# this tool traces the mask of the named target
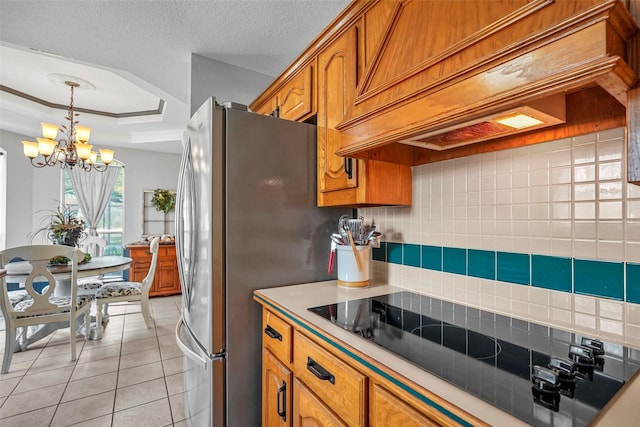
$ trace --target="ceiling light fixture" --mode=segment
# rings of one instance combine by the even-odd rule
[[[81,85],[76,82],[67,80],[63,82],[72,89],[67,118],[70,124],[57,126],[49,123],[41,123],[43,136],[37,138],[37,142],[27,141],[22,141],[23,145],[24,155],[30,159],[32,165],[38,168],[58,165],[62,168],[68,168],[79,167],[87,171],[95,170],[101,172],[105,171],[114,158],[114,150],[106,149],[99,149],[101,163],[97,163],[98,159],[98,152],[92,151],[93,145],[88,144],[91,128],[84,126],[80,126],[75,118],[80,114],[74,112],[74,89]],[[58,131],[67,136],[55,141]],[[45,161],[36,161],[37,156],[42,155]]]

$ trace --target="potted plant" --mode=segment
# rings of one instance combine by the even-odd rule
[[[85,223],[77,210],[72,209],[64,204],[60,204],[56,210],[49,210],[50,213],[43,217],[42,222],[43,226],[31,235],[31,241],[38,234],[44,233],[48,239],[55,244],[77,247],[80,240],[85,237]]]

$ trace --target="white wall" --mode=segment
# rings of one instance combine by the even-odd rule
[[[28,235],[39,227],[42,210],[55,209],[61,196],[61,173],[58,167],[34,168],[23,154],[21,141],[28,137],[5,131],[0,131],[0,147],[6,151],[8,168],[6,209],[7,227],[6,247],[12,247],[28,244]],[[143,190],[159,188],[176,189],[181,156],[177,154],[156,153],[141,150],[116,148],[116,158],[125,164],[125,219],[124,242],[138,241],[142,234],[142,204]]]
[[[253,101],[274,79],[274,77],[259,73],[201,56],[196,54],[192,54],[191,62],[190,103],[192,115],[208,97],[215,96],[218,103],[229,101],[247,105]]]
[[[368,221],[374,220],[386,241],[406,245],[427,245],[485,251],[497,251],[558,257],[637,265],[640,261],[640,186],[626,183],[625,128],[620,128],[551,142],[413,167],[413,203],[412,207],[370,208],[357,210]],[[404,259],[401,263],[374,261],[374,277],[441,298],[484,309],[584,333],[636,346],[640,346],[640,304],[634,303],[640,284],[629,276],[626,280],[626,293],[620,298],[599,297],[596,293],[586,294],[574,289],[567,292],[409,266]]]

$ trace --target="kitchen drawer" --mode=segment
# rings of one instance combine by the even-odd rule
[[[366,408],[367,378],[318,345],[302,334],[295,331],[295,338],[296,347],[294,358],[294,374],[348,425],[353,426],[365,426]]]
[[[292,347],[293,327],[266,309],[263,312],[263,343],[265,347],[271,350],[274,355],[284,363],[289,364],[292,362]]]

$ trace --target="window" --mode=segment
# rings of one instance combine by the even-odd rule
[[[112,191],[109,202],[97,227],[98,234],[108,242],[103,255],[114,256],[123,256],[124,222],[124,184],[125,168],[120,166],[120,173]],[[63,172],[64,194],[65,204],[81,211],[73,187],[68,171],[64,168]],[[121,278],[123,271],[106,274],[105,277],[109,278]]]

